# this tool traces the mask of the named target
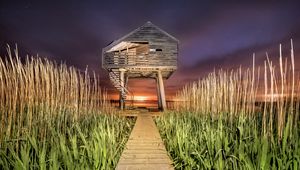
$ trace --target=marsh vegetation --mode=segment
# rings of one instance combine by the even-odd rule
[[[8,56],[0,60],[0,118],[1,122],[0,129],[0,169],[73,169],[77,168],[82,169],[110,169],[115,167],[135,120],[122,118],[117,116],[117,110],[108,103],[106,92],[101,89],[99,79],[94,73],[91,77],[88,71],[82,72],[78,69],[37,57],[28,57],[23,61],[19,58],[17,49],[13,52],[8,48]]]
[[[269,60],[268,56],[262,67],[255,65],[255,59],[253,62],[253,67],[248,69],[239,69],[230,71],[224,70],[215,71],[199,81],[188,84],[182,90],[177,93],[175,105],[175,111],[171,111],[167,114],[161,117],[156,119],[157,124],[163,137],[168,151],[173,159],[176,169],[279,169],[299,169],[300,165],[299,121],[300,89],[300,81],[299,76],[295,72],[294,54],[292,45],[290,57],[283,58],[280,46],[280,55],[278,65]]]

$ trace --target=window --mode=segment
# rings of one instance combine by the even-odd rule
[[[149,48],[150,52],[161,51],[163,50],[161,49],[150,49]]]

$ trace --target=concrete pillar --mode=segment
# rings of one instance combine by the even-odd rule
[[[120,82],[121,86],[120,97],[120,109],[123,110],[124,110],[125,106],[125,100],[122,96],[122,94],[125,94],[125,71],[127,70],[123,69],[119,69],[120,73]]]
[[[158,76],[156,78],[156,84],[157,90],[156,88],[157,92],[157,96],[158,108],[160,110],[162,110],[162,105],[160,91],[159,83]]]
[[[160,70],[159,70],[157,75],[158,75],[159,91],[161,98],[162,110],[166,110],[166,104],[165,93],[163,81],[162,74]]]

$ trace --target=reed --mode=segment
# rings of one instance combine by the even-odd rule
[[[235,118],[231,121],[226,117],[220,115],[218,119],[212,118],[208,115],[196,114],[193,112],[172,112],[170,111],[163,116],[156,118],[156,121],[167,150],[173,161],[174,169],[299,169],[300,164],[299,157],[300,154],[299,129],[294,129],[292,135],[288,131],[290,123],[287,123],[281,140],[278,140],[277,133],[271,135],[272,137],[263,136],[260,132],[261,128],[258,124],[258,118],[254,119],[247,117],[240,116]]]
[[[64,64],[58,64],[47,59],[43,59],[39,57],[27,57],[22,60],[19,56],[17,47],[13,52],[9,46],[7,48],[7,56],[0,58],[0,165],[0,169],[34,169],[38,168],[43,169],[73,169],[76,167],[91,169],[109,169],[114,167],[131,130],[134,120],[128,120],[116,116],[118,111],[111,106],[106,91],[100,87],[100,80],[95,73],[91,76],[87,69],[83,72],[73,67],[69,67]]]
[[[175,111],[167,113],[163,116],[155,119],[167,148],[173,160],[176,169],[293,169],[298,169],[300,165],[299,156],[300,156],[299,129],[300,81],[299,76],[295,72],[295,66],[293,44],[291,40],[291,56],[285,59],[282,54],[281,44],[279,48],[279,57],[278,66],[271,61],[266,52],[266,59],[263,66],[256,66],[254,54],[252,68],[241,69],[241,67],[236,70],[222,70],[214,71],[198,81],[190,83],[177,93],[174,106]]]
[[[176,94],[174,107],[177,112],[193,112],[201,114],[209,114],[217,119],[220,114],[228,114],[231,120],[234,117],[244,115],[251,117],[262,116],[262,132],[264,135],[276,133],[281,139],[288,116],[292,121],[292,126],[297,127],[298,125],[299,109],[296,108],[300,101],[300,91],[299,84],[296,88],[295,82],[300,82],[299,75],[295,76],[295,66],[294,59],[293,44],[292,45],[290,58],[283,58],[280,44],[280,49],[279,66],[274,65],[266,53],[267,59],[264,63],[263,73],[260,71],[260,67],[255,68],[255,56],[253,56],[253,67],[245,69],[240,68],[236,70],[227,71],[223,70],[215,71],[209,74],[205,78],[187,85]],[[259,78],[263,76],[263,80]]]
[[[39,127],[32,127],[32,132],[21,139],[17,139],[3,142],[0,151],[0,168],[3,169],[114,169],[116,166],[134,123],[134,120],[130,120],[112,115],[111,116],[103,115],[89,115],[74,122],[73,122],[66,128],[66,132],[62,132],[60,128],[52,125],[58,119],[54,119],[52,123],[47,123],[48,129],[47,134],[47,138],[42,140],[39,135]],[[18,141],[19,148],[15,148]]]
[[[0,59],[0,101],[1,123],[0,134],[1,140],[7,140],[13,137],[17,138],[21,137],[25,134],[31,132],[31,128],[37,124],[45,122],[55,117],[63,115],[67,115],[71,118],[73,122],[84,116],[91,114],[113,113],[116,111],[108,105],[106,92],[100,88],[99,81],[95,74],[91,77],[87,70],[83,73],[79,70],[73,67],[68,67],[64,64],[58,64],[49,60],[36,57],[27,57],[23,63],[19,57],[17,49],[13,53],[9,47],[7,47],[8,55],[5,59]],[[66,124],[67,119],[62,119],[57,122],[63,129]],[[40,129],[41,136],[47,137]]]

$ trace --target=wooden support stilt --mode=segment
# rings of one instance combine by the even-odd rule
[[[123,110],[124,110],[125,106],[125,99],[123,95],[125,94],[125,71],[127,70],[123,69],[119,69],[120,71],[120,82],[121,86],[120,97],[120,109]]]
[[[166,110],[166,104],[165,93],[163,81],[162,74],[160,70],[159,70],[157,75],[158,77],[159,88],[159,92],[161,97],[160,96],[161,100],[162,108],[160,109],[165,110]]]
[[[157,96],[158,108],[160,110],[162,110],[162,104],[161,100],[160,89],[158,77],[156,79],[157,92]]]

